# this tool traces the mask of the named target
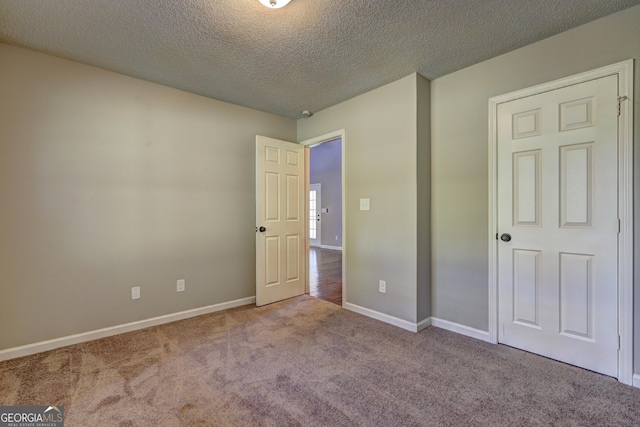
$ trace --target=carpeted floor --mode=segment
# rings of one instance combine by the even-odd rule
[[[67,426],[416,426],[640,426],[640,390],[620,384],[614,379],[500,345],[493,345],[432,327],[415,334],[345,310],[334,304],[305,296],[259,308],[247,306],[0,363],[0,405],[64,405]]]

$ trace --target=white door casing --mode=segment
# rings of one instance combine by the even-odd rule
[[[630,267],[632,260],[630,241],[632,227],[630,205],[630,155],[629,131],[625,127],[629,106],[621,106],[620,119],[617,113],[618,97],[629,89],[622,73],[632,65],[627,62],[549,84],[490,100],[492,153],[492,201],[491,230],[493,239],[504,233],[512,235],[510,241],[493,240],[490,264],[490,290],[496,301],[494,318],[490,323],[490,339],[619,378],[623,383],[631,382],[631,304],[623,299],[631,294]],[[621,348],[618,352],[619,333]]]
[[[257,135],[256,140],[256,305],[260,306],[300,295],[305,292],[306,271],[305,242],[306,212],[305,207],[305,162],[304,149],[301,145]]]
[[[322,226],[321,215],[321,184],[311,184],[309,187],[309,241],[311,246],[320,247],[322,243],[321,240],[321,230]]]

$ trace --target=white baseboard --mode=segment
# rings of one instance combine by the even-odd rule
[[[431,324],[432,326],[444,329],[477,339],[488,342],[490,342],[489,337],[489,333],[486,331],[479,330],[471,327],[441,319],[435,317],[431,317]]]
[[[417,323],[417,328],[416,332],[419,332],[428,327],[432,325],[431,317],[429,317]]]
[[[185,311],[115,326],[35,343],[3,350],[0,350],[0,361],[26,356],[59,348],[71,345],[116,335],[189,318],[250,304],[255,303],[255,296]]]
[[[363,315],[401,328],[413,332],[418,332],[430,325],[430,317],[418,323],[411,322],[383,313],[367,308],[356,305],[351,303],[345,302],[343,308]]]
[[[326,249],[342,251],[342,247],[340,246],[325,245],[321,244],[320,247],[324,249]]]
[[[633,377],[633,387],[640,388],[640,374],[634,374]]]
[[[427,318],[417,323],[413,323],[384,313],[346,302],[343,307],[349,310],[399,327],[412,332],[419,332],[427,327],[432,326],[444,329],[467,336],[484,341],[489,342],[489,333],[467,326],[434,317]]]

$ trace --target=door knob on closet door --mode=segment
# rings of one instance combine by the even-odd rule
[[[507,233],[505,233],[500,236],[500,239],[505,242],[509,242],[511,239],[511,235]]]

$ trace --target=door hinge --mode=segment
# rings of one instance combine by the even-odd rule
[[[621,114],[621,103],[629,98],[626,95],[624,96],[619,96],[617,99],[617,116],[620,116]]]
[[[619,350],[621,346],[621,338],[619,334],[617,337],[617,349]]]
[[[617,224],[617,233],[619,234],[621,231],[621,221],[618,217]]]

